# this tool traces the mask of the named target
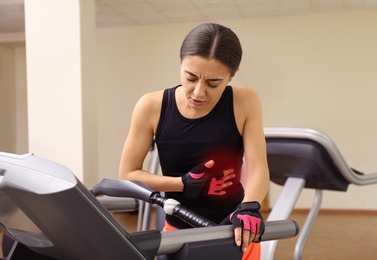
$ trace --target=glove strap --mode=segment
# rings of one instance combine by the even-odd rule
[[[238,205],[237,207],[237,211],[244,211],[248,210],[253,211],[259,211],[261,207],[260,208],[260,203],[256,201],[251,201],[253,202],[244,202]]]

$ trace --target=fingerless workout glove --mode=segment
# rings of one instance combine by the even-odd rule
[[[187,174],[185,174],[181,177],[184,185],[183,192],[183,197],[190,199],[196,199],[203,195],[214,195],[223,189],[222,184],[224,183],[223,178],[224,174],[221,172],[208,172],[209,168],[205,167],[205,163],[201,163],[196,166],[190,170]]]
[[[232,224],[233,228],[240,227],[243,229],[250,230],[251,233],[260,234],[258,241],[253,240],[253,242],[259,243],[265,230],[265,227],[263,218],[259,211],[260,210],[260,206],[259,202],[254,201],[252,202],[245,202],[238,205],[236,210],[220,223],[221,225]]]

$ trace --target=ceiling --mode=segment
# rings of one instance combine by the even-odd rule
[[[361,8],[377,8],[377,0],[95,0],[97,9],[96,18],[97,27],[102,27],[170,23],[174,23],[192,21],[207,21],[217,19],[248,18],[259,16],[271,16],[318,12],[336,11]],[[24,32],[24,0],[0,0],[0,33],[5,33]]]

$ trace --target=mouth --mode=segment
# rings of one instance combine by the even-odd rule
[[[203,105],[205,102],[206,101],[196,99],[194,98],[190,98],[191,102],[194,106],[198,106],[198,107]]]

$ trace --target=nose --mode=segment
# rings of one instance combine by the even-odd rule
[[[204,96],[205,96],[206,89],[205,88],[205,84],[203,82],[199,81],[198,82],[195,86],[193,91],[193,95],[194,94],[196,98],[200,98]]]

